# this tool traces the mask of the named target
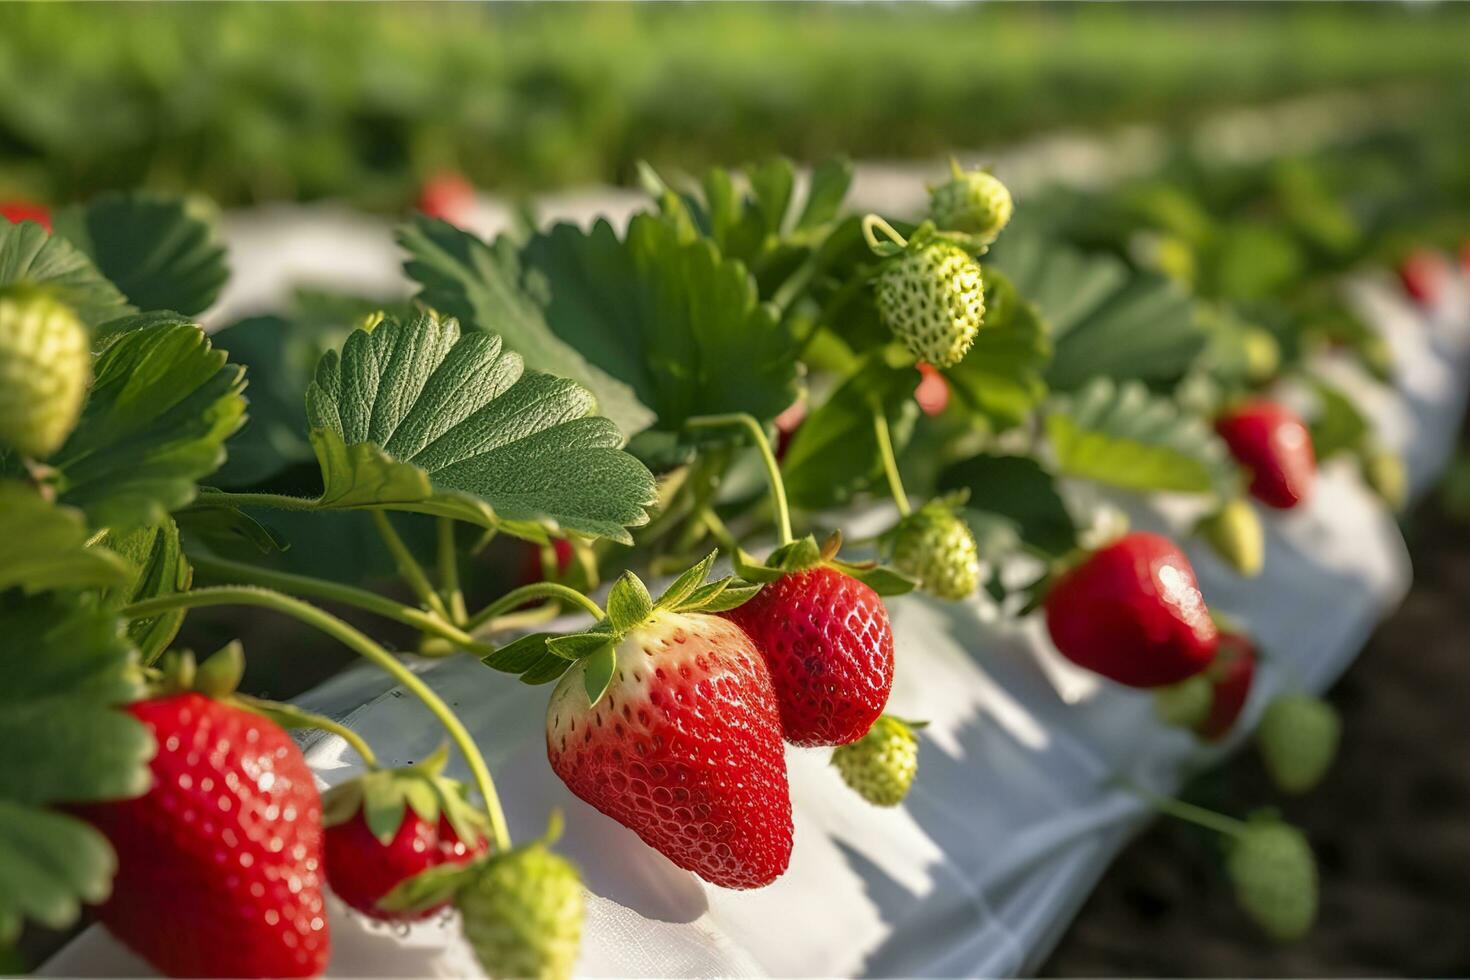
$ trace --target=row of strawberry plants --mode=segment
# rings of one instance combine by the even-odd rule
[[[694,183],[643,173],[656,205],[626,228],[560,226],[488,242],[423,216],[400,232],[417,301],[347,320],[343,301],[326,318],[339,336],[299,375],[239,324],[215,339],[248,355],[232,359],[194,324],[228,276],[210,215],[189,202],[153,195],[112,195],[0,228],[1,609],[11,670],[0,793],[0,941],[12,941],[25,918],[61,928],[87,903],[120,938],[168,974],[317,974],[330,955],[325,889],[369,917],[404,921],[453,904],[482,966],[493,975],[564,975],[574,966],[583,912],[577,872],[551,849],[557,830],[514,845],[483,755],[451,707],[380,641],[308,600],[341,604],[415,630],[423,657],[463,651],[531,685],[554,683],[545,723],[549,763],[577,796],[627,826],[676,864],[726,888],[762,887],[784,873],[794,845],[783,743],[826,749],[850,786],[875,805],[899,805],[917,775],[918,722],[885,714],[897,651],[882,596],[915,589],[1019,618],[1041,608],[1058,651],[1115,683],[1154,690],[1162,717],[1215,740],[1229,733],[1246,700],[1258,652],[1239,626],[1211,615],[1186,557],[1171,540],[1138,532],[1100,541],[1071,494],[1077,484],[1196,497],[1203,536],[1244,575],[1260,571],[1261,505],[1291,509],[1312,494],[1312,429],[1266,393],[1302,361],[1254,358],[1229,371],[1217,355],[1222,321],[1247,348],[1258,333],[1154,272],[1011,223],[1011,194],[989,173],[953,170],[921,222],[843,212],[851,168],[838,160],[815,169],[803,194],[791,165],[775,160],[738,175],[715,169]],[[331,720],[240,692],[243,651],[233,644],[201,662],[173,646],[188,609],[243,606],[291,617],[383,668],[442,725],[473,786],[446,777],[446,754],[390,770],[361,737]],[[1268,815],[1243,821],[1153,797],[1159,809],[1221,831],[1241,903],[1272,935],[1299,936],[1316,911],[1311,853],[1298,832]],[[314,522],[345,513],[382,541],[413,601],[276,567],[277,514]],[[1329,762],[1338,723],[1321,701],[1292,694],[1266,711],[1260,745],[1285,790],[1309,789]],[[478,602],[467,574],[495,535],[544,549],[546,577]],[[360,754],[368,773],[322,797],[284,727],[337,733]],[[855,505],[887,501],[898,513],[889,531],[840,551]],[[300,441],[273,439],[270,413],[294,399]],[[291,493],[292,452],[310,453],[317,491]],[[523,632],[563,610],[591,619],[580,632]],[[673,581],[656,600],[632,569]],[[225,457],[246,450],[250,465],[231,476]],[[719,551],[734,574],[707,582]],[[616,578],[602,606],[589,597],[603,578]],[[435,560],[423,562],[418,531],[428,529]],[[247,381],[262,395],[245,423]]]

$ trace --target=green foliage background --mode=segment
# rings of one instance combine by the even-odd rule
[[[91,5],[56,3],[0,6],[0,196],[66,201],[105,189],[145,186],[206,191],[222,203],[341,195],[382,210],[402,207],[424,175],[452,166],[484,186],[515,192],[581,182],[632,182],[638,158],[691,170],[780,152],[810,162],[839,151],[856,157],[927,156],[1064,125],[1177,120],[1216,106],[1341,86],[1408,81],[1463,86],[1470,70],[1464,54],[1470,8],[1460,5],[950,5],[295,4]]]

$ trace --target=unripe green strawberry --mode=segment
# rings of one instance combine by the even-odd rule
[[[463,931],[482,968],[492,977],[570,978],[577,960],[585,911],[582,885],[574,867],[540,840],[488,858],[473,879],[458,892],[455,902],[463,917]]]
[[[1264,554],[1264,531],[1258,514],[1248,501],[1238,498],[1228,502],[1218,511],[1202,519],[1196,530],[1222,559],[1244,577],[1255,577],[1262,570]]]
[[[1407,473],[1402,460],[1398,455],[1384,449],[1373,449],[1364,453],[1362,460],[1363,473],[1371,489],[1394,511],[1401,510],[1407,501],[1408,491]]]
[[[930,216],[940,230],[963,232],[986,244],[994,240],[1010,220],[1014,206],[1011,194],[1002,182],[984,170],[964,171],[952,159],[950,180],[931,190]]]
[[[1281,356],[1279,343],[1269,331],[1255,326],[1245,329],[1242,344],[1244,350],[1247,375],[1252,381],[1261,382],[1273,377],[1279,369]]]
[[[969,350],[983,322],[985,309],[981,268],[965,250],[948,242],[932,241],[911,243],[902,253],[887,260],[877,283],[877,304],[882,320],[916,359],[941,368],[958,364]]]
[[[1310,930],[1317,913],[1317,873],[1314,855],[1304,835],[1294,827],[1274,819],[1253,819],[1231,843],[1226,865],[1238,902],[1251,919],[1273,938],[1284,941],[1298,939]]]
[[[76,425],[92,372],[88,333],[76,316],[67,306],[44,294],[26,289],[0,293],[0,448],[9,447],[28,457],[45,458],[59,448]]]
[[[1335,709],[1320,699],[1306,695],[1285,695],[1272,702],[1263,715],[1256,737],[1265,766],[1280,790],[1293,794],[1305,793],[1317,785],[1326,773],[1336,754],[1342,724]]]
[[[857,741],[837,748],[831,760],[848,786],[873,805],[885,807],[895,806],[903,800],[910,788],[917,773],[918,755],[918,741],[911,727],[902,720],[883,714],[872,726],[867,734]]]
[[[936,500],[927,503],[901,521],[894,535],[893,563],[900,570],[918,580],[924,590],[944,599],[958,602],[974,593],[979,583],[980,565],[976,540],[968,525],[945,502]]]
[[[1186,729],[1193,729],[1208,717],[1214,695],[1210,680],[1204,674],[1198,674],[1179,683],[1153,689],[1155,715],[1165,724]]]

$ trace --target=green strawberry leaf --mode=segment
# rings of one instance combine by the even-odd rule
[[[179,530],[173,520],[167,518],[162,524],[143,526],[120,535],[110,531],[100,543],[130,563],[137,571],[127,584],[107,590],[102,597],[102,606],[115,611],[128,604],[159,596],[186,591],[192,582],[193,570],[181,550]],[[141,663],[151,664],[160,656],[176,636],[185,616],[185,610],[174,610],[149,619],[132,620],[128,625],[127,636],[139,652]]]
[[[187,506],[196,495],[195,481],[213,472],[224,459],[224,441],[238,428],[245,410],[243,370],[226,362],[227,353],[215,349],[198,326],[177,320],[121,334],[100,353],[94,365],[94,384],[76,429],[50,462],[59,472],[59,502],[83,509],[93,526],[122,531],[145,524],[161,524],[171,511]]]
[[[1202,419],[1184,412],[1171,400],[1151,394],[1140,382],[1118,383],[1100,377],[1073,395],[1055,398],[1045,414],[1045,428],[1061,473],[1135,491],[1215,492],[1224,499],[1234,495],[1240,476],[1222,442]]]
[[[636,575],[629,571],[624,573],[611,587],[607,602],[607,620],[616,632],[621,633],[636,627],[649,617],[654,609],[654,603],[646,587]]]
[[[1319,463],[1341,453],[1355,453],[1362,449],[1371,435],[1371,426],[1350,398],[1339,389],[1319,378],[1313,378],[1312,386],[1317,402],[1317,409],[1310,422],[1312,447]]]
[[[451,900],[477,876],[484,859],[461,864],[451,862],[431,868],[402,881],[377,902],[378,907],[388,911],[415,913],[438,907]]]
[[[322,509],[382,507],[449,516],[498,528],[537,541],[564,530],[630,543],[626,528],[647,522],[646,507],[654,502],[654,480],[643,465],[620,448],[623,438],[609,419],[594,416],[591,394],[571,381],[525,370],[520,357],[503,350],[499,336],[478,331],[462,334],[456,321],[422,313],[410,322],[387,319],[373,329],[353,332],[339,353],[330,350],[322,359],[307,394],[307,414],[323,476],[324,492],[315,505]]]
[[[842,562],[834,562],[842,571],[872,588],[878,595],[887,597],[905,594],[917,588],[919,584],[917,580],[890,566],[884,565],[875,565],[868,567]]]
[[[52,504],[28,486],[17,481],[3,480],[0,484],[0,592],[18,585],[29,593],[71,586],[83,587],[116,585],[127,582],[136,572],[125,559],[107,549],[87,547],[88,532],[84,516],[72,508]]]
[[[1008,550],[1004,527],[1012,531],[1016,542],[1045,557],[1060,557],[1077,547],[1077,529],[1056,487],[1055,478],[1033,459],[1021,456],[982,455],[951,465],[940,474],[939,485],[945,490],[961,488],[968,492],[969,523],[976,534],[981,554],[993,560]]]
[[[584,659],[583,677],[585,690],[589,700],[589,707],[595,706],[607,691],[617,667],[616,652],[612,644],[608,643]]]
[[[51,235],[32,221],[14,225],[0,218],[0,289],[20,282],[46,286],[61,301],[71,308],[86,325],[94,327],[134,311],[121,292],[98,271],[86,254],[63,238]]]
[[[1054,390],[1075,390],[1098,376],[1121,380],[1171,381],[1183,375],[1208,342],[1207,332],[1196,322],[1192,299],[1179,285],[1155,273],[1131,271],[1120,259],[1105,255],[1088,255],[1020,228],[1011,228],[987,258],[987,270],[993,266],[1010,277],[1020,295],[1033,302],[1048,326],[1055,352],[1045,380]]]
[[[514,674],[521,674],[540,662],[549,655],[548,642],[555,635],[546,633],[536,633],[520,637],[496,650],[483,658],[482,662],[493,669]]]
[[[204,543],[222,556],[229,557],[243,552],[249,556],[266,555],[287,550],[288,545],[271,530],[238,507],[211,500],[207,502],[197,502],[176,512],[173,517],[180,531]]]
[[[875,352],[820,405],[810,412],[793,437],[782,462],[782,472],[789,500],[796,507],[814,511],[839,506],[884,479],[874,422],[875,405],[880,406],[886,418],[895,452],[901,454],[912,434],[920,410],[912,395],[920,377],[911,364],[894,365],[880,352]]]
[[[528,240],[518,254],[503,240],[490,246],[446,224],[421,219],[402,233],[399,241],[411,254],[405,270],[424,287],[419,297],[433,308],[461,317],[483,329],[499,330],[532,368],[557,372],[585,384],[630,434],[652,424],[661,431],[678,431],[688,417],[743,412],[768,421],[796,398],[795,338],[761,305],[743,264],[723,258],[708,241],[686,241],[672,225],[648,214],[634,218],[622,241],[605,221],[587,231],[561,224]],[[653,419],[637,411],[642,405],[653,411]]]
[[[52,220],[56,232],[90,256],[97,267],[137,307],[144,310],[173,310],[188,316],[197,315],[212,305],[229,276],[224,248],[220,241],[216,212],[211,205],[198,199],[143,191],[105,193],[86,203],[59,209]]]
[[[614,637],[614,628],[610,627],[552,637],[545,642],[547,651],[568,661],[580,660],[591,656],[610,644]]]
[[[1047,327],[1034,306],[1024,300],[1001,271],[987,267],[985,271],[985,321],[965,359],[943,372],[962,404],[1000,430],[1022,424],[1047,393],[1043,376],[1052,353]]]
[[[680,610],[710,614],[726,611],[736,608],[755,597],[763,586],[758,583],[750,583],[734,584],[734,580],[724,579],[710,585],[719,587],[706,596],[696,592]]]
[[[102,835],[80,820],[52,809],[50,805],[93,802],[134,796],[147,790],[153,743],[145,727],[117,708],[141,694],[141,677],[116,617],[55,594],[25,598],[13,592],[0,597],[0,666],[8,680],[0,688],[0,945],[13,941],[27,917],[49,928],[65,928],[75,921],[82,904],[105,900],[115,868],[114,854]]]

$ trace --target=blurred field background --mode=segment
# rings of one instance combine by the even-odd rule
[[[779,152],[809,164],[836,153],[876,161],[928,161],[952,151],[987,151],[1065,129],[1104,133],[1135,123],[1180,135],[1211,113],[1313,95],[1394,93],[1393,110],[1338,121],[1364,145],[1379,140],[1390,206],[1434,214],[1441,200],[1470,201],[1470,4],[825,5],[124,4],[0,4],[0,198],[64,203],[108,189],[144,186],[204,193],[226,207],[335,198],[381,214],[404,213],[429,177],[451,170],[506,198],[589,184],[634,186],[640,159],[668,173],[744,163]],[[1405,525],[1419,575],[1415,592],[1333,696],[1347,718],[1344,754],[1325,788],[1287,813],[1323,844],[1323,923],[1309,940],[1283,951],[1266,945],[1234,910],[1202,844],[1178,827],[1162,824],[1124,853],[1046,968],[1053,975],[1470,974],[1463,918],[1470,852],[1462,817],[1470,789],[1462,759],[1467,580],[1470,464],[1462,459],[1451,486]],[[1254,760],[1243,758],[1193,788],[1196,799],[1242,813],[1270,796]],[[257,668],[281,640],[273,625],[191,618],[196,647],[241,631]],[[330,547],[296,549],[290,560],[353,561],[365,577],[390,571],[381,555],[360,555],[337,524],[322,532]],[[282,678],[272,693],[287,696],[337,670],[344,658],[326,655]],[[1170,177],[1187,185],[1203,162],[1180,152]],[[1230,180],[1211,180],[1218,209],[1234,218]],[[1076,234],[1089,201],[1059,199]],[[1467,226],[1465,214],[1444,214],[1447,245]],[[270,409],[263,385],[255,408]]]
[[[1470,79],[1470,8],[1459,4],[1307,5],[1194,4],[1080,5],[979,4],[695,5],[276,4],[84,5],[57,3],[0,6],[0,189],[10,195],[62,201],[103,189],[146,185],[206,192],[224,205],[334,196],[380,211],[402,207],[422,178],[456,169],[484,188],[515,192],[591,183],[629,183],[638,159],[692,171],[782,153],[809,162],[837,152],[860,158],[932,157],[958,148],[975,149],[1062,127],[1193,121],[1205,110],[1327,90],[1411,83],[1426,87],[1425,111]]]

